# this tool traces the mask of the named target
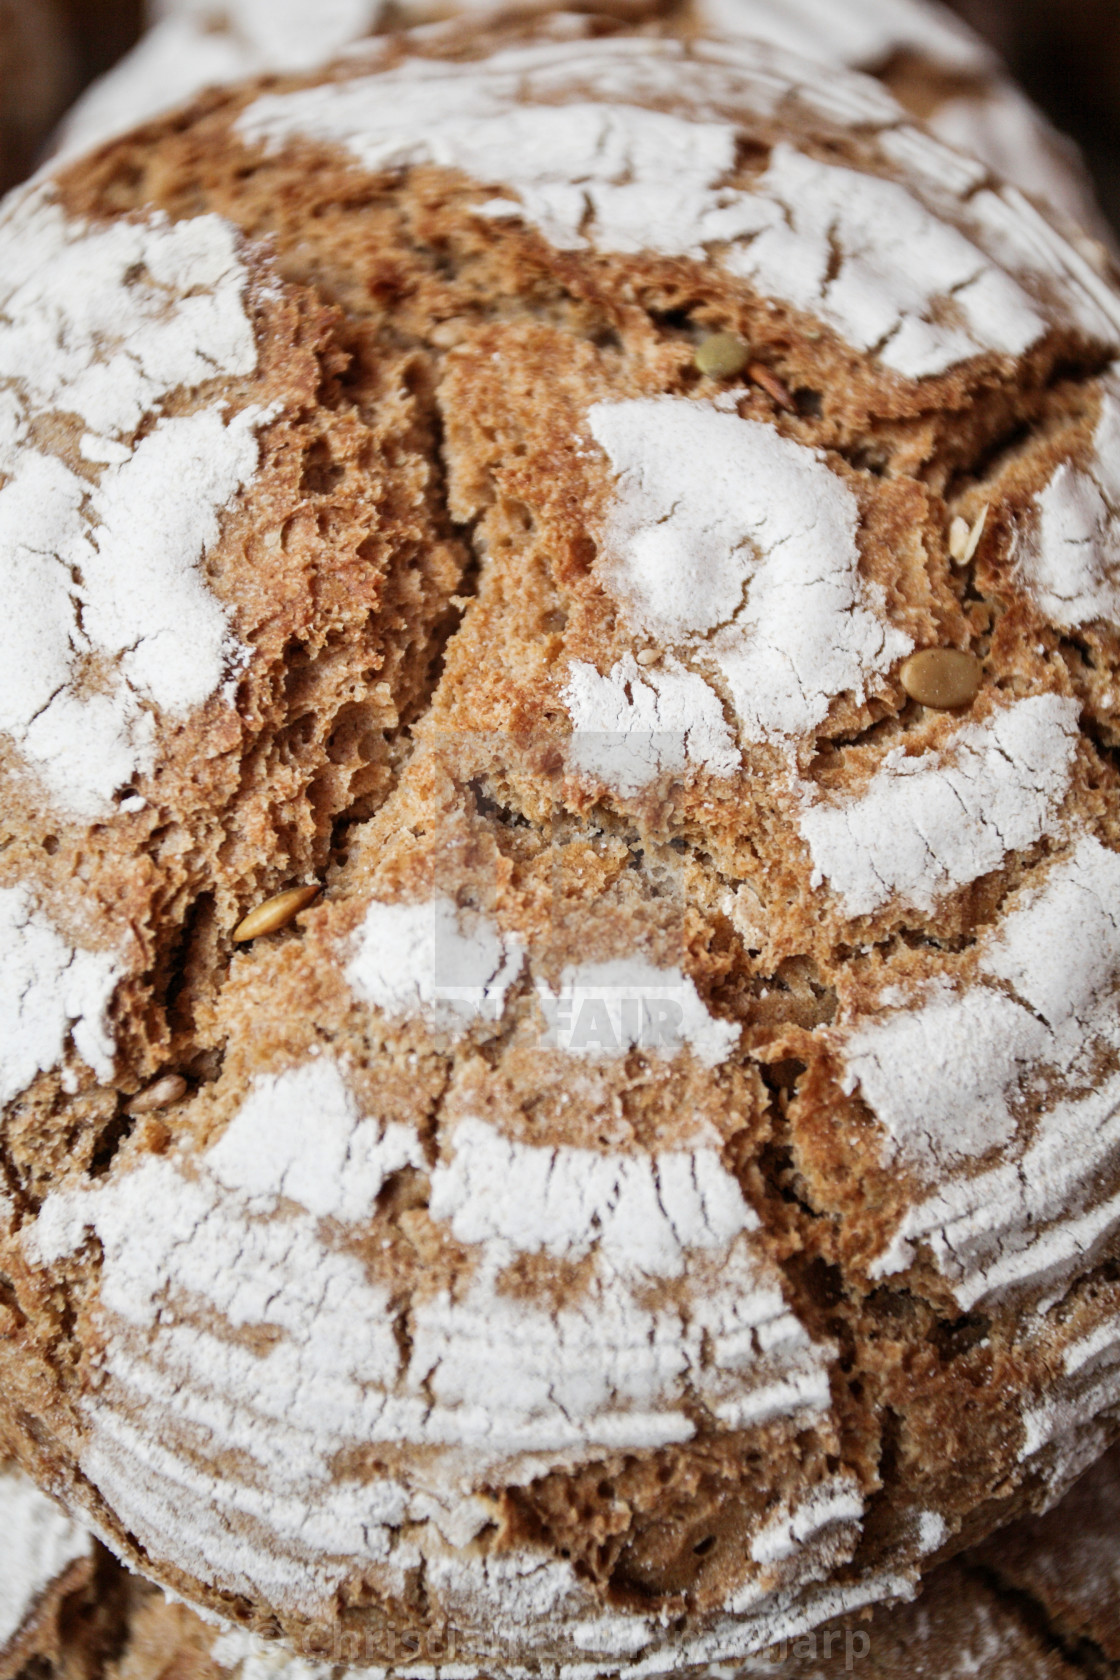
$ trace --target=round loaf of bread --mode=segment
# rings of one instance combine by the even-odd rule
[[[1111,239],[1076,147],[1054,128],[1011,79],[995,54],[947,9],[931,0],[686,0],[600,0],[592,9],[657,23],[670,34],[710,33],[760,41],[828,63],[866,71],[882,79],[904,106],[950,144],[966,151],[1106,244]],[[309,70],[373,33],[453,14],[480,11],[475,0],[254,0],[156,0],[152,26],[138,45],[86,92],[65,122],[61,144],[75,154],[154,116],[207,87],[266,72]]]
[[[297,1643],[324,1629],[370,1665],[455,1639],[457,1671],[654,1673],[739,1658],[845,1610],[907,1591],[917,1572],[1022,1509],[1050,1501],[1113,1436],[1120,1400],[1120,820],[1118,816],[1120,301],[1021,197],[914,127],[877,83],[729,42],[680,43],[572,21],[480,35],[465,27],[393,43],[317,78],[217,94],[13,198],[4,214],[2,273],[0,1100],[4,1103],[0,1426],[22,1461],[144,1571],[215,1611]]]

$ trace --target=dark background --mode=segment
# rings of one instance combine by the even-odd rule
[[[1079,141],[1096,182],[1103,209],[1114,227],[1120,232],[1120,0],[950,0],[952,8],[997,48],[1022,86],[1057,125]]]
[[[74,43],[75,71],[82,86],[111,66],[137,39],[143,24],[143,0],[55,0]]]

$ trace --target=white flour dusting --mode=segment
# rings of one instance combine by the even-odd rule
[[[583,229],[590,208],[596,228],[591,242],[607,249],[701,255],[706,244],[753,232],[758,217],[749,195],[718,190],[735,159],[735,128],[723,121],[699,121],[635,104],[569,100],[562,104],[521,102],[519,69],[500,54],[483,68],[415,60],[379,75],[258,99],[240,117],[237,130],[245,141],[277,146],[294,137],[337,143],[371,171],[427,163],[459,169],[484,185],[508,184],[519,198],[493,200],[484,207],[493,216],[525,215],[560,249],[588,245]],[[687,66],[676,66],[690,80]]]
[[[706,28],[733,36],[762,40],[796,54],[818,57],[825,63],[876,69],[901,50],[927,55],[933,62],[978,76],[992,67],[991,52],[944,8],[924,5],[915,0],[848,0],[840,7],[827,0],[700,0],[695,12]]]
[[[393,1016],[420,1016],[434,1030],[460,1035],[476,1020],[499,1020],[509,991],[524,964],[524,951],[517,939],[503,934],[496,923],[479,911],[458,908],[450,898],[438,897],[415,905],[372,902],[355,941],[354,952],[345,974],[358,997]]]
[[[932,131],[952,149],[982,161],[996,176],[1014,183],[1021,190],[1057,209],[1070,219],[1097,234],[1100,227],[1100,210],[1067,137],[1054,129],[1016,85],[1003,77],[943,101],[925,119]]]
[[[748,188],[730,186],[738,129],[732,114],[746,106],[765,117],[793,91],[834,117],[886,130],[902,125],[902,112],[880,89],[839,75],[814,77],[808,64],[765,49],[694,39],[686,57],[679,43],[629,40],[553,43],[497,53],[484,66],[412,60],[377,74],[257,99],[237,121],[242,139],[276,149],[297,138],[338,145],[371,172],[430,163],[460,170],[483,186],[511,193],[480,204],[481,215],[526,218],[556,247],[713,257],[770,293],[829,322],[851,343],[907,377],[926,378],[984,350],[1019,355],[1046,332],[1047,320],[1021,278],[1051,263],[1021,236],[1019,273],[1006,267],[1006,244],[962,199],[952,224],[943,182],[929,205],[902,183],[810,158],[783,141],[774,146],[769,168]],[[1112,337],[1116,313],[1093,288],[1092,316]],[[673,112],[658,107],[670,96],[679,103]]]
[[[816,803],[804,811],[799,826],[813,858],[813,886],[826,879],[841,898],[847,916],[866,915],[895,899],[930,913],[940,897],[998,867],[1008,852],[1027,847],[1052,830],[1068,787],[1078,738],[1079,702],[1048,694],[1025,698],[957,731],[943,751],[909,757],[901,746],[888,753],[863,793],[834,804]]]
[[[103,1082],[112,1079],[114,1043],[106,1014],[123,971],[116,957],[109,953],[75,949],[61,937],[46,916],[35,908],[25,888],[17,887],[0,891],[0,1105],[9,1102],[40,1073],[56,1067],[70,1038],[77,1053]]]
[[[198,566],[220,537],[220,515],[254,476],[258,463],[257,429],[269,416],[251,407],[229,418],[221,404],[187,415],[158,417],[164,398],[214,379],[249,374],[256,367],[256,346],[244,299],[249,276],[237,252],[236,231],[213,215],[173,224],[159,218],[92,228],[65,219],[43,187],[10,202],[0,243],[0,382],[0,538],[0,585],[9,608],[0,624],[0,722],[60,805],[84,816],[95,815],[152,760],[156,716],[184,717],[207,699],[245,656]],[[78,415],[86,426],[81,457],[101,470],[91,479],[29,439],[29,421],[51,412]],[[156,421],[136,444],[129,439],[145,416]]]
[[[857,1483],[850,1475],[840,1474],[817,1486],[809,1495],[791,1506],[787,1504],[770,1516],[751,1541],[751,1557],[758,1563],[769,1565],[792,1557],[824,1531],[837,1526],[846,1527],[859,1523],[864,1511],[864,1502]]]
[[[604,1056],[624,1054],[634,1045],[663,1056],[673,1056],[687,1045],[701,1063],[712,1068],[729,1056],[739,1040],[740,1024],[712,1017],[692,981],[680,969],[660,968],[639,955],[566,967],[556,991],[539,982],[538,997],[546,1025],[543,1045],[560,1048],[577,1055]]]
[[[758,1219],[712,1149],[628,1156],[511,1143],[478,1118],[459,1121],[432,1176],[431,1216],[465,1245],[471,1267],[454,1297],[441,1290],[411,1302],[407,1358],[394,1330],[402,1311],[316,1216],[365,1220],[385,1173],[422,1162],[417,1136],[360,1115],[340,1068],[325,1059],[257,1083],[228,1129],[194,1169],[167,1155],[87,1190],[49,1196],[27,1244],[32,1259],[48,1264],[95,1232],[101,1244],[106,1383],[88,1410],[90,1435],[81,1466],[145,1546],[234,1591],[260,1590],[311,1613],[358,1559],[389,1569],[406,1515],[454,1530],[458,1505],[468,1538],[486,1519],[469,1487],[493,1466],[511,1474],[526,1454],[534,1464],[686,1440],[694,1430],[684,1403],[701,1403],[730,1428],[827,1409],[832,1348],[814,1342],[785,1305],[779,1272],[757,1247]],[[503,1272],[523,1252],[592,1263],[583,1292],[554,1312],[503,1287]],[[347,1450],[378,1442],[427,1447],[396,1479],[353,1479],[338,1467]],[[308,1164],[308,1138],[325,1140],[334,1186]],[[688,1309],[647,1298],[657,1278],[670,1280]],[[218,1453],[236,1455],[237,1475],[216,1468]],[[236,1336],[238,1329],[268,1333],[253,1345]],[[271,1115],[276,1147],[262,1148]]]
[[[849,1088],[858,1088],[890,1135],[883,1157],[888,1161],[897,1153],[941,1171],[1010,1141],[1017,1129],[1009,1098],[1026,1071],[1036,1063],[1047,1042],[1045,1029],[1013,999],[997,988],[979,987],[958,994],[948,982],[933,986],[915,1003],[857,1027],[846,1039],[844,1053]]]
[[[1066,1348],[1063,1357],[1064,1370],[1045,1399],[1023,1413],[1024,1435],[1020,1456],[1025,1461],[1047,1451],[1057,1456],[1057,1478],[1071,1479],[1065,1461],[1077,1453],[1082,1437],[1096,1438],[1094,1426],[1103,1414],[1120,1403],[1120,1322],[1114,1319],[1098,1325],[1088,1337]]]
[[[658,668],[642,669],[628,653],[603,677],[592,665],[573,659],[564,696],[574,726],[569,761],[578,770],[601,779],[621,795],[634,795],[664,775],[680,775],[690,766],[702,767],[717,775],[733,775],[741,759],[716,693],[701,677],[670,656]]]
[[[523,1253],[546,1252],[578,1262],[595,1246],[606,1261],[667,1277],[681,1276],[688,1249],[722,1249],[741,1231],[758,1230],[759,1220],[721,1164],[717,1150],[707,1149],[625,1157],[572,1147],[532,1147],[509,1140],[481,1120],[466,1118],[454,1130],[454,1156],[432,1174],[430,1209],[433,1218],[447,1222],[460,1242],[473,1243],[501,1240]]]
[[[0,1530],[0,1649],[7,1645],[33,1611],[41,1595],[73,1562],[93,1555],[91,1537],[72,1521],[53,1500],[42,1494],[27,1475],[12,1464],[0,1469],[0,1508],[4,1514]]]
[[[168,393],[219,377],[252,374],[257,364],[256,343],[244,304],[248,274],[239,255],[237,230],[213,214],[173,223],[159,216],[92,226],[67,219],[45,186],[18,195],[6,205],[0,260],[0,379],[14,382],[30,409],[78,414],[93,433],[117,437],[131,433]]]
[[[826,0],[698,0],[690,13],[706,32],[739,40],[760,41],[831,67],[842,65],[879,72],[899,50],[926,57],[935,73],[964,71],[972,86],[962,96],[942,101],[927,119],[943,139],[1033,194],[1041,193],[1082,226],[1095,225],[1095,206],[1068,147],[1024,96],[1006,81],[988,48],[948,13],[915,0],[848,0],[843,7]],[[332,0],[310,12],[301,0],[158,0],[152,25],[131,52],[82,96],[65,120],[62,147],[68,156],[184,101],[202,89],[269,70],[312,68],[378,27],[384,10],[380,0]],[[405,22],[426,21],[433,9],[422,0],[404,0],[398,11]],[[478,0],[469,0],[459,10],[479,10]]]
[[[260,69],[297,70],[326,62],[344,47],[372,30],[383,8],[383,0],[320,0],[312,10],[305,0],[150,0],[149,8],[156,24],[171,18],[195,19],[207,33],[227,33],[260,56],[244,74]]]
[[[324,1057],[282,1075],[258,1077],[232,1125],[206,1155],[209,1170],[222,1185],[250,1197],[282,1198],[298,1203],[314,1215],[352,1221],[369,1218],[386,1177],[407,1165],[423,1169],[425,1161],[415,1129],[397,1122],[386,1124],[362,1116],[337,1062]]]
[[[1115,375],[1106,387],[1093,444],[1093,456],[1085,469],[1063,461],[1037,499],[1036,527],[1022,540],[1020,572],[1043,612],[1056,624],[1069,629],[1098,620],[1120,621],[1120,402]]]
[[[605,577],[635,623],[669,643],[695,647],[718,666],[730,690],[742,736],[754,740],[802,734],[823,722],[833,696],[848,690],[862,697],[867,682],[911,649],[911,639],[888,623],[878,591],[859,574],[859,508],[855,497],[817,451],[779,436],[772,426],[723,411],[709,402],[663,397],[594,405],[589,426],[618,478],[604,533]]]
[[[887,366],[915,380],[934,374],[987,349],[1019,356],[1045,332],[1045,320],[1020,285],[974,242],[929,210],[901,183],[811,159],[784,142],[775,147],[769,168],[756,185],[756,201],[766,214],[752,242],[735,246],[724,260],[731,271],[752,278],[765,294],[781,298],[828,321],[854,348],[873,353]],[[934,299],[952,299],[952,313],[933,310]]]
[[[845,1040],[844,1054],[853,1088],[857,1083],[889,1135],[888,1148],[927,1170],[955,1165],[1022,1134],[1026,1145],[972,1177],[949,1176],[938,1191],[911,1209],[873,1270],[880,1276],[906,1268],[920,1242],[927,1245],[964,1308],[1009,1287],[1064,1280],[1120,1222],[1120,1196],[1100,1189],[1120,1165],[1120,1074],[1100,1080],[1093,1062],[1100,1050],[1120,1051],[1117,996],[1120,962],[1120,857],[1087,836],[1005,918],[983,948],[978,983],[957,995],[936,988],[913,1007],[855,1026]],[[1041,1111],[1031,1134],[1021,1120],[1028,1097]]]

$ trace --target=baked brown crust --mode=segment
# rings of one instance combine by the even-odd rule
[[[1111,242],[1111,234],[1097,206],[1091,181],[1072,142],[1058,133],[1012,81],[992,51],[947,9],[924,0],[874,0],[857,8],[822,8],[812,0],[612,0],[596,5],[572,5],[569,10],[597,11],[685,36],[708,32],[761,42],[879,77],[907,110],[950,144],[977,158],[1068,221],[1071,236]],[[447,0],[397,0],[378,8],[356,4],[334,8],[329,17],[290,11],[279,18],[233,0],[201,5],[198,0],[170,0],[138,46],[82,96],[62,127],[59,143],[74,154],[194,96],[201,88],[269,71],[309,71],[365,36],[451,17],[459,8]]]
[[[1024,1520],[929,1575],[914,1602],[831,1623],[772,1646],[744,1670],[795,1680],[855,1671],[866,1680],[901,1680],[916,1673],[937,1680],[961,1680],[980,1671],[996,1680],[1066,1680],[1083,1673],[1104,1677],[1120,1672],[1115,1635],[1118,1497],[1117,1454],[1114,1448],[1046,1518]],[[59,1680],[73,1675],[84,1680],[212,1680],[226,1674],[241,1680],[264,1652],[250,1640],[217,1631],[182,1604],[171,1603],[153,1584],[131,1575],[91,1541],[90,1558],[61,1575],[6,1653],[4,1675],[35,1672]],[[332,1650],[325,1644],[305,1654],[338,1679],[356,1671],[331,1663]],[[5,1524],[25,1538],[27,1509],[4,1505]],[[270,1673],[286,1674],[282,1656],[272,1652]]]
[[[915,1571],[1060,1491],[1115,1433],[1116,1058],[1117,660],[1108,457],[1120,304],[1031,209],[910,126],[874,85],[711,42],[680,46],[573,22],[403,41],[320,79],[223,92],[76,165],[8,213],[109,261],[101,236],[151,242],[117,285],[174,287],[172,318],[222,322],[227,361],[201,385],[177,374],[112,451],[82,370],[25,421],[36,448],[91,478],[111,536],[131,464],[202,433],[240,473],[196,565],[221,612],[211,692],[185,711],[160,698],[196,674],[154,603],[108,665],[60,666],[84,753],[66,757],[36,711],[5,742],[5,900],[30,997],[64,1021],[48,1055],[22,1023],[4,1134],[14,1337],[5,1345],[3,1427],[17,1454],[155,1578],[266,1634],[335,1630],[372,1663],[458,1628],[460,1663],[667,1668],[737,1658],[858,1604],[905,1591]],[[922,708],[901,682],[903,658],[923,646],[972,651],[985,677],[967,714]],[[313,876],[325,894],[280,931],[236,949],[246,912]],[[720,381],[694,365],[701,336],[736,333],[763,376]],[[81,634],[109,622],[94,554],[83,548]],[[212,279],[191,289],[166,253],[203,238]],[[165,1111],[129,1117],[136,1095],[169,1074],[188,1087]],[[666,201],[663,132],[692,159],[689,189]],[[600,137],[569,172],[550,148]],[[888,209],[906,236],[865,251]],[[406,113],[386,150],[382,111]]]

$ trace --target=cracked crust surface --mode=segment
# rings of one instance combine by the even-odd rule
[[[914,128],[877,86],[729,43],[684,45],[575,22],[402,41],[322,77],[224,93],[72,167],[7,210],[51,258],[6,277],[3,513],[23,561],[7,580],[1,913],[7,922],[3,1430],[20,1457],[156,1579],[269,1636],[328,1625],[378,1655],[455,1625],[461,1664],[650,1672],[742,1657],[854,1607],[907,1592],[916,1571],[1061,1490],[1116,1432],[1118,1291],[1117,545],[1112,436],[1120,301],[1022,199]],[[984,678],[966,713],[927,711],[906,696],[899,667],[919,646],[969,648]],[[231,933],[260,900],[314,877],[326,891],[286,929],[240,949]],[[714,330],[738,333],[767,377],[718,380],[697,373],[696,343]],[[128,1113],[139,1091],[171,1074],[188,1090],[162,1113]],[[947,532],[987,510],[975,555],[954,566]],[[34,491],[48,473],[64,520],[43,532]],[[26,682],[45,646],[58,681],[36,699]]]
[[[1115,1610],[1120,1502],[1117,1453],[1113,1449],[1046,1517],[1023,1520],[928,1576],[913,1604],[878,1609],[868,1618],[846,1618],[776,1644],[739,1672],[797,1680],[855,1671],[867,1680],[967,1680],[978,1672],[995,1680],[1065,1680],[1084,1673],[1104,1680],[1120,1672]],[[297,1680],[311,1658],[318,1672],[338,1680],[360,1671],[342,1662],[343,1648],[320,1629],[300,1662],[245,1636],[216,1630],[183,1605],[168,1601],[156,1586],[123,1569],[91,1540],[85,1558],[62,1569],[23,1603],[23,1620],[9,1637],[0,1660],[4,1680],[40,1675],[45,1680],[159,1680],[171,1673],[185,1680],[249,1680],[265,1671],[280,1680]],[[34,1550],[37,1527],[58,1517],[43,1495],[9,1480],[0,1491],[6,1533],[27,1550]]]
[[[595,8],[688,36],[700,31],[759,41],[878,76],[913,116],[933,128],[948,144],[962,148],[1106,244],[1112,240],[1075,147],[1053,128],[1010,79],[990,50],[947,10],[924,0],[859,0],[842,8],[813,0],[618,0]],[[74,154],[196,95],[204,87],[269,71],[310,70],[371,33],[427,22],[473,8],[422,0],[379,6],[371,0],[334,0],[311,16],[301,5],[273,5],[265,14],[236,0],[170,0],[144,39],[118,66],[85,93],[63,127],[61,144]]]

